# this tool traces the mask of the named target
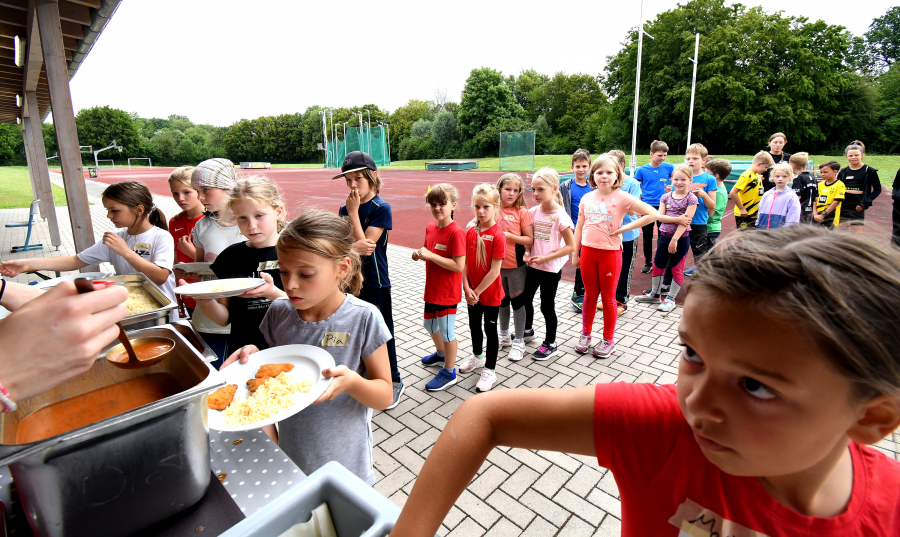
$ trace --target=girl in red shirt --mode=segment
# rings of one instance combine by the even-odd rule
[[[169,177],[168,182],[172,196],[182,211],[170,219],[168,229],[175,242],[175,263],[194,263],[195,249],[192,240],[192,233],[195,225],[204,215],[204,206],[199,200],[197,190],[191,186],[191,176],[194,166],[184,166],[174,169]],[[187,273],[178,269],[174,269],[175,278],[184,279],[188,284],[200,281],[199,279],[187,278]],[[183,301],[190,315],[196,307],[196,302],[189,297],[184,297]]]
[[[501,265],[506,253],[506,237],[497,224],[496,218],[500,210],[500,193],[494,185],[480,184],[473,190],[472,201],[477,223],[466,232],[466,254],[463,286],[468,307],[469,322],[474,353],[459,365],[460,373],[468,373],[478,368],[484,368],[476,385],[476,392],[489,391],[496,380],[495,370],[498,351],[498,338],[497,323],[500,307],[504,294],[499,278]],[[483,338],[486,333],[487,339],[486,358],[482,353]],[[484,321],[484,333],[480,328]]]

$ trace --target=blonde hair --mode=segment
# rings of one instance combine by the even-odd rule
[[[231,192],[226,207],[230,219],[234,217],[233,204],[236,200],[249,199],[261,204],[269,204],[273,209],[284,208],[285,206],[282,190],[267,177],[263,175],[254,175],[237,180]],[[286,211],[284,211],[277,221],[277,229],[280,233],[286,226]]]
[[[702,159],[706,159],[708,156],[708,152],[707,148],[703,145],[699,143],[694,143],[687,147],[685,154],[694,154],[700,156]]]
[[[425,200],[427,204],[442,205],[448,202],[451,203],[457,203],[459,198],[458,190],[452,185],[445,183],[441,183],[431,187],[425,195]]]
[[[346,259],[350,259],[351,265],[348,275],[338,283],[340,290],[355,295],[359,293],[363,284],[360,255],[353,249],[354,240],[350,224],[334,213],[319,209],[308,209],[288,224],[279,236],[276,246],[279,252],[304,250],[323,257],[337,264]]]
[[[865,157],[865,146],[862,142],[858,140],[854,140],[845,150],[845,156],[850,152],[848,151],[855,150],[860,151],[861,155]]]
[[[790,164],[795,165],[804,169],[808,166],[808,160],[809,154],[806,152],[799,152],[794,154],[790,157],[789,162]]]
[[[794,176],[793,170],[789,163],[782,162],[775,165],[770,171],[770,178],[774,179],[774,175],[776,171],[782,170],[786,172],[788,176],[788,181],[792,183]]]
[[[505,184],[514,181],[518,184],[519,190],[519,194],[512,206],[516,208],[527,208],[527,204],[524,197],[524,184],[521,176],[515,173],[508,173],[501,176],[495,184],[499,194]]]
[[[775,162],[771,154],[767,151],[762,150],[753,156],[752,162],[753,164],[760,163],[765,163],[768,167],[774,166]]]
[[[539,179],[548,184],[552,188],[556,190],[553,200],[562,207],[564,203],[561,193],[559,191],[559,174],[553,169],[545,166],[533,174],[532,181],[532,186],[535,179]]]
[[[771,143],[775,138],[780,137],[784,138],[785,142],[786,145],[787,141],[787,138],[785,134],[781,132],[777,132],[773,134],[772,134],[769,139],[769,143]]]
[[[855,386],[857,396],[865,398],[881,394],[900,396],[900,355],[896,350],[900,345],[900,310],[896,306],[900,301],[900,251],[886,243],[852,233],[835,234],[820,226],[795,225],[761,232],[755,231],[730,233],[698,261],[687,294],[702,287],[720,297],[737,301],[744,307],[762,309],[760,314],[783,318],[788,315],[794,328],[798,325],[809,335],[829,362]]]
[[[611,166],[616,171],[616,178],[611,187],[614,190],[620,188],[624,183],[624,173],[620,166],[617,158],[608,154],[604,154],[597,157],[592,163],[588,178],[589,184],[593,189],[597,186],[594,180],[594,173],[600,168],[605,165]]]
[[[664,141],[654,140],[650,146],[650,150],[651,154],[653,153],[662,151],[668,153],[669,149],[668,145]]]
[[[494,185],[483,183],[478,185],[473,189],[472,198],[473,208],[477,198],[481,198],[487,201],[496,207],[496,211],[499,211],[501,203],[499,189]],[[481,223],[476,214],[475,224],[475,228],[477,232],[476,261],[479,266],[488,267],[488,262],[483,237],[479,234],[483,231],[481,228]],[[506,174],[515,176],[519,177],[515,174]]]
[[[674,177],[674,173],[679,172],[683,173],[688,179],[688,181],[693,181],[693,171],[689,165],[685,164],[678,164],[673,170],[672,174]],[[689,184],[689,189],[691,188]]]
[[[177,182],[197,192],[197,189],[192,186],[191,181],[191,177],[194,167],[192,166],[181,166],[173,170],[168,179],[168,183]],[[186,211],[181,211],[173,217],[174,221],[179,219],[186,214]]]

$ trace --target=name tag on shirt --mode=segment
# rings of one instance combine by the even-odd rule
[[[492,235],[482,235],[482,238],[485,240],[489,241],[493,241],[494,236]]]
[[[436,244],[435,246],[435,250],[444,251],[448,250],[447,249],[447,245],[441,244]]]
[[[151,245],[148,243],[138,243],[134,245],[133,250],[139,255],[143,257],[147,257],[150,255]]]
[[[322,346],[332,346],[347,347],[349,340],[349,332],[327,332],[325,336],[322,340],[320,344]]]
[[[516,215],[507,214],[503,216],[506,221],[516,221]]]
[[[276,270],[280,268],[279,263],[276,259],[271,261],[267,261],[259,263],[257,271]]]

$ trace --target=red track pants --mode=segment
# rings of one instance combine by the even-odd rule
[[[606,250],[582,246],[580,264],[585,290],[583,305],[583,333],[588,334],[592,332],[598,297],[602,297],[604,311],[603,318],[603,339],[613,340],[617,317],[617,308],[615,293],[622,265],[622,250]]]

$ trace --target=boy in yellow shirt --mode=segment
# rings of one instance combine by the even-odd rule
[[[832,160],[819,166],[823,181],[818,184],[818,197],[813,216],[813,221],[831,229],[833,229],[839,225],[841,203],[844,199],[846,189],[844,183],[837,178],[837,173],[840,169],[840,165]]]
[[[753,157],[751,166],[741,174],[738,181],[729,193],[730,198],[734,201],[734,213],[737,229],[755,227],[758,214],[758,206],[764,191],[761,174],[775,164],[771,154],[765,151],[761,151]]]

